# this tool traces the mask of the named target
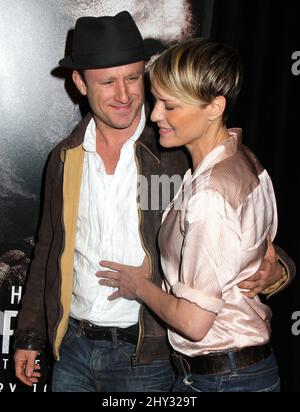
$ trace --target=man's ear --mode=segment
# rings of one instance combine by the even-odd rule
[[[80,93],[84,96],[86,96],[87,93],[86,84],[80,73],[76,70],[75,69],[72,73],[72,78],[76,86]]]
[[[218,96],[214,98],[214,99],[210,104],[210,109],[209,120],[213,121],[221,117],[222,117],[223,114],[226,106],[226,98],[223,96]]]

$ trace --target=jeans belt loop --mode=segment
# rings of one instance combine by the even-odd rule
[[[115,327],[111,327],[113,328],[110,328],[112,339],[112,346],[114,349],[118,348],[118,338],[117,329]]]
[[[85,336],[86,336],[85,331],[85,325],[84,325],[86,321],[82,320],[80,321],[79,322],[80,330],[82,335]]]

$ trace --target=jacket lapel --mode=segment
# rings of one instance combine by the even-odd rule
[[[65,238],[64,247],[60,262],[61,266],[62,281],[61,288],[61,305],[63,309],[63,316],[57,330],[57,336],[54,350],[57,357],[58,357],[58,350],[67,327],[72,295],[73,279],[74,256],[76,232],[76,225],[78,214],[80,192],[84,155],[84,151],[81,145],[72,149],[65,151],[63,186],[63,219]]]

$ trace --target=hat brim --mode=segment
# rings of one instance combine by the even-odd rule
[[[165,48],[159,40],[153,39],[144,39],[144,49],[143,53],[140,53],[130,56],[126,53],[126,55],[122,56],[106,57],[104,60],[103,55],[94,55],[92,59],[88,57],[86,62],[75,62],[71,55],[67,56],[59,61],[59,65],[66,69],[79,70],[89,69],[106,68],[119,66],[134,63],[138,61],[147,61],[154,55],[162,52]]]

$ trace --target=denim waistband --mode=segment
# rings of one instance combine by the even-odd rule
[[[137,340],[138,332],[138,324],[135,324],[127,328],[101,326],[99,326],[85,320],[79,320],[72,318],[72,320],[79,324],[81,333],[89,339],[94,340],[104,340],[113,341],[116,339],[122,340],[131,343],[136,344]]]
[[[210,374],[227,373],[231,372],[233,368],[238,369],[245,368],[265,359],[272,354],[272,350],[269,344],[264,344],[266,345],[247,347],[237,350],[236,350],[213,354],[204,355],[193,357],[191,357],[177,353],[173,353],[172,358],[174,365],[179,372],[183,373],[187,368],[190,373],[201,374]]]

